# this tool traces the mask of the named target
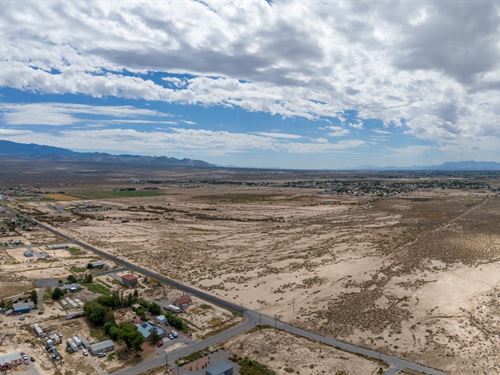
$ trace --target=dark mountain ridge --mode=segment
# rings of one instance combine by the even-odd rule
[[[152,165],[162,167],[183,167],[206,168],[214,167],[215,166],[204,161],[185,158],[181,159],[163,156],[146,156],[126,154],[116,155],[107,153],[93,152],[76,152],[68,149],[57,147],[34,144],[26,144],[13,142],[4,140],[0,140],[0,158],[11,157],[26,159],[65,161],[99,162],[114,163],[127,163]]]

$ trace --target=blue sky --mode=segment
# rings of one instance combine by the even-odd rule
[[[0,22],[0,139],[52,145],[78,150],[190,157],[223,165],[312,169],[425,164],[468,159],[500,161],[500,99],[498,95],[498,7],[489,1],[472,7],[467,2],[450,8],[441,2],[403,3],[393,6],[382,3],[361,8],[352,2],[306,6],[300,2],[268,2],[258,0],[237,4],[219,2],[147,3],[72,3],[55,1],[18,3],[6,1]],[[462,31],[464,21],[469,25],[467,34]]]

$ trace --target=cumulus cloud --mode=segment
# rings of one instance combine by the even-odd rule
[[[466,144],[480,148],[483,143],[499,142],[500,97],[496,94],[500,86],[499,7],[495,1],[467,2],[364,2],[247,1],[235,3],[186,1],[180,6],[174,2],[69,2],[49,0],[45,1],[3,2],[0,18],[0,86],[51,94],[77,93],[98,97],[113,96],[132,99],[156,100],[175,103],[239,107],[249,111],[260,111],[287,117],[298,116],[313,120],[341,116],[344,110],[356,109],[360,119],[349,126],[355,129],[361,128],[363,119],[380,119],[386,127],[399,126],[417,138],[435,141],[444,149],[458,149]],[[55,124],[67,124],[75,119],[72,113],[52,112],[45,118]],[[150,71],[171,75],[188,74],[186,79],[170,76],[155,82],[147,78]],[[6,118],[12,123],[34,120],[32,116],[11,112]]]

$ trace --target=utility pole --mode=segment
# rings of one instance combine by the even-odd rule
[[[292,309],[294,315],[295,313],[295,298],[293,298],[292,305]]]
[[[277,326],[277,316],[278,315],[274,314],[274,326],[275,330]]]

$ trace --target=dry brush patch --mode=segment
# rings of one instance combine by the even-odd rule
[[[447,368],[457,361],[456,355],[443,354],[437,357],[427,352],[411,353],[416,341],[427,341],[426,326],[445,327],[451,318],[444,317],[434,322],[416,325],[415,319],[430,312],[433,307],[425,306],[416,296],[437,278],[446,279],[450,273],[471,268],[471,276],[479,265],[498,261],[492,266],[498,268],[500,230],[498,226],[500,198],[477,194],[430,192],[404,197],[379,198],[333,197],[312,192],[297,194],[285,190],[245,189],[230,187],[178,189],[162,196],[121,201],[122,209],[60,225],[86,240],[163,273],[196,285],[270,314],[277,313],[284,319],[369,346],[376,347],[398,354],[412,355],[418,360]],[[445,344],[436,343],[439,349]]]

